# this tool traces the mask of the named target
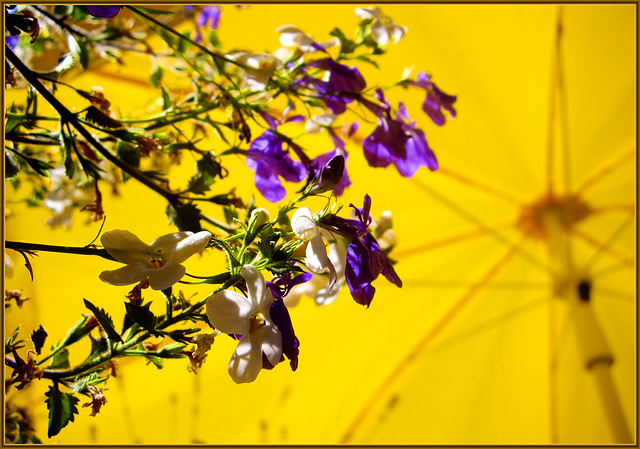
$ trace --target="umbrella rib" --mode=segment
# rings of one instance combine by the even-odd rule
[[[460,233],[437,239],[433,241],[424,243],[405,249],[394,249],[394,257],[398,258],[402,258],[419,253],[423,252],[443,246],[462,242],[475,237],[482,236],[488,228],[494,231],[512,226],[514,224],[510,221],[505,221],[490,225],[482,225],[470,231]]]
[[[444,348],[464,341],[473,335],[477,335],[489,329],[498,324],[508,321],[543,305],[547,295],[537,298],[519,306],[500,315],[487,320],[476,325],[448,338],[431,348],[432,351],[440,350]]]
[[[612,289],[594,286],[594,295],[602,295],[619,300],[625,301],[626,302],[630,302],[635,301],[635,294],[631,294],[616,290]]]
[[[480,220],[469,213],[460,207],[455,203],[429,187],[414,177],[410,180],[417,185],[423,191],[431,195],[439,201],[465,219],[469,222],[474,224],[485,231],[499,242],[507,247],[511,247],[512,243]],[[538,268],[542,270],[546,274],[548,274],[548,267],[540,261],[521,248],[520,247],[518,254]]]
[[[486,184],[476,179],[474,179],[466,175],[446,167],[439,167],[438,173],[448,176],[462,183],[470,186],[476,189],[492,195],[496,197],[507,201],[516,205],[521,206],[527,201],[523,198],[514,196],[514,193],[506,190],[500,189],[497,186]]]
[[[580,230],[574,228],[569,232],[579,237],[588,243],[596,247],[597,251],[592,256],[590,260],[584,265],[586,271],[595,264],[595,263],[604,252],[619,259],[621,263],[631,266],[635,266],[634,261],[627,256],[620,253],[613,249],[612,245],[620,236],[622,232],[633,220],[634,214],[630,214],[617,228],[603,244],[595,238]]]
[[[403,286],[408,288],[415,287],[469,287],[474,282],[470,281],[448,280],[426,280],[422,278],[420,279],[407,279],[403,278]],[[494,282],[485,284],[483,287],[487,289],[489,288],[502,289],[516,289],[518,290],[529,289],[533,290],[538,289],[549,289],[549,284],[545,283],[529,283],[522,281],[524,282]]]
[[[560,45],[562,32],[561,23],[561,6],[558,7],[556,30],[555,51],[552,56],[551,63],[550,84],[551,88],[549,93],[548,108],[549,113],[547,130],[547,149],[546,153],[547,161],[546,167],[547,189],[547,194],[551,195],[555,192],[554,183],[554,165],[555,147],[554,142],[555,130],[556,110],[555,105],[557,98],[558,91],[560,87],[560,70],[559,63]]]
[[[627,150],[623,151],[601,165],[592,172],[583,178],[576,188],[574,193],[577,195],[585,193],[584,191],[604,178],[608,174],[613,171],[629,159],[634,157],[635,153],[635,145]]]
[[[497,273],[512,257],[518,250],[524,240],[524,236],[520,236],[520,239],[510,245],[506,252],[489,268],[479,280],[468,288],[468,289],[434,326],[430,328],[414,346],[395,365],[384,379],[378,386],[348,426],[339,441],[341,445],[347,443],[351,438],[353,433],[357,427],[364,419],[368,410],[372,407],[377,398],[381,396],[386,387],[392,383],[393,379],[397,378],[409,363],[416,357],[417,353],[431,342],[456,316],[468,303],[482,287],[492,279]]]

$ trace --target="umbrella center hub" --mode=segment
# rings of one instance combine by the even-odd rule
[[[563,229],[569,230],[576,224],[588,216],[592,211],[591,207],[587,204],[577,195],[571,195],[545,194],[544,196],[523,207],[518,220],[518,226],[524,233],[530,237],[538,239],[548,239],[548,234],[545,225],[546,216],[553,215]]]

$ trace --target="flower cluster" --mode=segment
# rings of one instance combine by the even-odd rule
[[[350,166],[361,150],[369,167],[380,169],[394,166],[402,177],[412,177],[422,168],[435,171],[439,164],[416,115],[386,92],[399,86],[426,95],[421,109],[438,127],[455,114],[456,97],[442,92],[424,72],[381,89],[372,83],[366,68],[409,31],[376,8],[355,8],[353,37],[336,28],[325,38],[313,36],[291,23],[276,28],[282,47],[273,50],[242,48],[220,42],[217,31],[228,19],[220,5],[139,7],[134,5],[21,5],[5,8],[6,86],[30,86],[14,93],[25,98],[7,105],[5,113],[5,172],[13,201],[44,206],[55,213],[47,223],[72,229],[73,210],[91,211],[94,223],[105,219],[109,207],[132,182],[165,200],[165,214],[172,231],[147,244],[127,229],[95,230],[101,244],[72,247],[7,241],[7,249],[20,252],[33,277],[29,258],[41,250],[107,258],[114,267],[95,274],[96,285],[133,286],[121,302],[122,326],[116,326],[108,311],[84,298],[87,313],[55,345],[45,346],[45,328],[32,333],[34,349],[19,355],[18,328],[7,341],[5,363],[14,370],[9,384],[21,388],[34,379],[52,380],[47,402],[51,437],[72,421],[78,394],[90,396],[82,405],[95,417],[107,401],[98,385],[116,374],[116,358],[137,356],[161,368],[167,359],[182,359],[195,375],[220,338],[232,338],[236,345],[227,367],[234,383],[254,382],[262,370],[274,370],[286,360],[293,371],[302,369],[294,308],[306,296],[318,306],[327,306],[348,292],[356,303],[369,308],[374,298],[376,280],[382,276],[399,288],[403,284],[390,257],[397,239],[387,210],[375,221],[371,215],[372,199],[367,193],[362,208],[351,205],[352,217],[340,216],[339,197],[356,181]],[[149,85],[157,89],[153,112],[127,115],[103,87],[77,85],[65,78],[68,73],[122,61],[130,50],[150,59]],[[91,354],[78,366],[70,366],[68,346],[84,338],[91,338]],[[217,262],[197,265],[209,273],[187,273],[187,260],[198,253],[206,260],[214,251],[224,255]],[[253,177],[252,190],[245,198],[233,167]],[[184,294],[181,285],[204,284],[207,296]],[[66,105],[67,95],[54,95],[57,89],[70,90],[85,107]],[[5,298],[21,306],[25,299],[19,289],[11,288]],[[174,166],[193,160],[193,168],[187,180]],[[312,197],[327,203],[323,210],[311,210]],[[148,205],[141,201],[133,213],[146,214]],[[220,191],[223,178],[237,183]],[[164,42],[161,49],[149,36],[155,34]],[[44,58],[46,52],[55,49],[57,58]],[[266,201],[275,214],[260,206]],[[13,263],[5,253],[5,267]]]
[[[369,225],[373,222],[370,214],[371,200],[370,195],[365,195],[363,207],[358,208],[351,204],[357,219],[347,219],[333,215],[324,217],[319,224],[326,229],[342,236],[350,242],[347,248],[345,275],[351,294],[356,302],[368,307],[373,299],[375,292],[372,282],[381,274],[396,286],[402,287],[402,282],[377,240],[369,230]]]

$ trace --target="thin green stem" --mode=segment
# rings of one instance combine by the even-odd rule
[[[41,251],[61,253],[84,255],[92,255],[102,257],[111,260],[116,260],[104,249],[85,247],[75,247],[41,244],[29,243],[25,242],[5,241],[5,247],[11,249],[18,251]]]

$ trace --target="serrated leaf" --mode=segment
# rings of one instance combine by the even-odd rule
[[[86,376],[81,378],[72,384],[68,385],[68,387],[79,393],[82,392],[89,386],[97,385],[106,381],[108,379],[99,377],[97,373],[93,372]]]
[[[202,230],[200,222],[200,209],[196,206],[192,204],[187,204],[176,207],[169,205],[167,208],[166,213],[169,219],[177,226],[180,231],[185,231],[198,232]]]
[[[53,166],[46,162],[40,160],[31,156],[27,156],[15,150],[10,149],[11,152],[23,160],[39,175],[44,177],[48,177],[48,171],[54,168]]]
[[[109,316],[103,309],[99,309],[89,301],[83,298],[85,305],[94,315],[106,333],[109,339],[117,341],[122,343],[122,339],[121,337],[114,328],[112,319]]]
[[[125,306],[127,314],[133,321],[137,323],[143,328],[155,336],[160,336],[161,334],[155,330],[156,317],[150,310],[150,302],[141,306],[126,302]]]
[[[87,121],[95,123],[103,127],[113,129],[119,128],[123,126],[118,120],[114,119],[99,109],[94,106],[90,106],[86,109],[86,113],[85,117]]]
[[[48,399],[45,401],[49,410],[48,419],[48,437],[50,438],[56,435],[70,422],[74,422],[74,415],[79,414],[76,405],[80,400],[70,393],[63,393],[58,390],[56,386],[51,386],[49,390],[45,395]]]
[[[133,166],[131,167],[139,168],[140,164],[141,155],[134,145],[128,142],[118,141],[116,148],[116,152],[119,158],[128,165]],[[126,175],[124,171],[122,175]]]
[[[221,166],[211,155],[206,154],[196,163],[197,171],[195,176],[191,179],[188,191],[198,194],[202,194],[211,188],[209,187],[215,183],[215,178],[220,176],[221,170]]]

